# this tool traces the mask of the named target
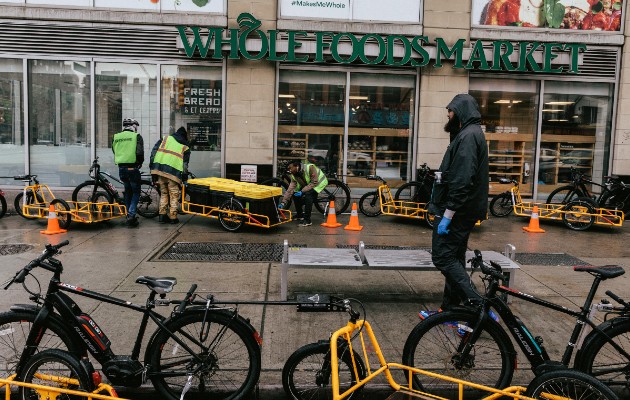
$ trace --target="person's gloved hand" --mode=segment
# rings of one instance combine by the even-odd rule
[[[294,193],[294,196],[297,197],[301,197],[303,193],[301,192],[303,191],[298,191]]]
[[[442,217],[437,230],[438,235],[445,235],[449,233],[448,227],[451,223],[451,219],[446,217]]]
[[[283,209],[284,208],[284,204],[280,203],[282,204],[279,204],[277,208],[279,209]]]

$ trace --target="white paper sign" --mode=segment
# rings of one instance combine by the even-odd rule
[[[378,0],[281,0],[281,17],[297,17],[313,19],[337,19],[363,21],[394,22],[399,22],[420,23],[420,11],[422,8],[422,1],[418,0],[390,0],[386,1]]]
[[[281,0],[281,17],[302,17],[318,19],[351,19],[351,0]]]
[[[254,182],[254,184],[257,180],[257,165],[241,165],[241,172],[240,181],[245,182]]]

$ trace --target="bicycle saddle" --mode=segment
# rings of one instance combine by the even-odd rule
[[[170,277],[158,277],[160,278],[145,276],[141,276],[136,279],[135,283],[146,285],[152,290],[159,294],[163,294],[168,293],[172,291],[174,286],[177,282],[176,278]]]
[[[622,267],[615,265],[598,266],[573,266],[574,271],[582,272],[586,272],[593,273],[599,275],[603,279],[608,279],[617,277],[622,275],[626,272]]]

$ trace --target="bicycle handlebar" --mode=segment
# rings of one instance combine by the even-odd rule
[[[52,266],[46,266],[42,265],[43,261],[50,258],[55,255],[61,253],[60,248],[65,246],[69,244],[68,239],[56,245],[48,244],[45,248],[42,255],[37,258],[33,260],[26,266],[16,273],[14,277],[10,279],[6,285],[4,286],[4,290],[6,290],[14,283],[23,283],[27,275],[36,267],[41,266],[48,270],[52,272],[56,272],[56,268]]]
[[[482,253],[478,250],[474,250],[475,257],[469,260],[472,266],[473,270],[480,268],[483,274],[491,277],[497,280],[503,281],[505,278],[502,272],[501,266],[495,262],[490,261],[490,265],[483,261]]]

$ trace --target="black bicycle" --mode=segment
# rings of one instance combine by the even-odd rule
[[[501,285],[504,276],[499,265],[493,262],[485,263],[480,252],[475,249],[475,257],[470,260],[474,270],[481,270],[486,288],[481,304],[478,308],[460,307],[431,315],[416,325],[406,341],[403,352],[403,363],[437,373],[461,378],[496,388],[505,388],[510,384],[516,364],[516,351],[505,329],[488,315],[491,308],[496,312],[531,364],[531,368],[537,377],[546,372],[565,369],[569,365],[574,349],[578,349],[574,362],[574,368],[595,377],[610,387],[628,387],[630,383],[630,305],[609,290],[605,293],[621,305],[615,307],[607,299],[593,305],[594,297],[601,281],[624,275],[624,268],[617,266],[594,267],[590,266],[573,267],[575,271],[588,273],[594,276],[594,281],[582,307],[576,311]],[[551,361],[544,347],[542,338],[534,335],[512,311],[502,297],[502,293],[569,315],[577,320],[561,361]],[[457,387],[426,376],[414,376],[414,382],[429,392],[438,392],[442,394],[457,393]],[[597,325],[592,321],[593,314],[598,311],[606,313],[605,322]],[[614,318],[608,319],[611,314]]]
[[[430,201],[433,184],[435,180],[434,171],[430,169],[426,163],[424,163],[418,168],[416,180],[408,182],[400,186],[395,193],[394,200],[399,201],[405,201],[419,203],[427,203]]]
[[[323,340],[305,345],[296,350],[287,360],[282,371],[282,385],[289,398],[296,400],[305,400],[330,398],[332,389],[332,370],[330,340]],[[340,393],[344,392],[361,380],[365,379],[367,375],[367,369],[360,355],[351,348],[347,341],[343,340],[337,345],[337,354],[340,361],[338,368],[340,387]],[[361,314],[352,308],[351,301],[357,302],[363,308],[362,304],[358,300],[350,299],[331,298],[320,301],[326,307],[312,308],[313,303],[298,305],[297,311],[318,312],[348,312],[351,323],[356,323]],[[350,394],[345,399],[357,398],[361,390],[359,389]]]
[[[121,185],[123,184],[119,179],[106,172],[102,171],[97,156],[89,170],[90,179],[78,185],[74,190],[72,194],[72,201],[79,202],[102,203],[102,202],[111,203],[125,204],[124,197],[116,189],[109,179],[114,181]],[[150,178],[147,174],[143,174],[143,178],[141,181],[141,191],[137,209],[138,214],[146,218],[155,218],[159,213],[159,202],[160,194],[158,186],[153,184]]]
[[[342,181],[332,177],[327,177],[328,184],[319,194],[317,200],[313,203],[316,209],[323,214],[327,213],[330,202],[334,201],[335,210],[336,214],[341,214],[347,210],[350,205],[351,200],[350,193],[350,188]],[[261,183],[263,185],[278,187],[283,187],[283,193],[288,189],[291,179],[288,172],[284,171],[280,176],[266,180]],[[285,207],[287,210],[291,205],[292,202],[290,198]]]
[[[254,387],[259,377],[261,366],[261,339],[253,326],[244,318],[240,316],[236,307],[217,306],[212,295],[202,298],[194,292],[198,286],[194,283],[182,301],[173,301],[166,298],[177,282],[173,277],[158,278],[143,276],[136,279],[136,283],[145,285],[151,290],[144,306],[65,283],[60,280],[63,269],[62,263],[54,257],[69,241],[65,241],[57,245],[47,245],[42,255],[17,272],[4,286],[5,290],[15,283],[22,283],[35,305],[18,304],[11,307],[10,311],[0,314],[0,364],[2,376],[16,375],[18,380],[33,378],[33,355],[45,354],[46,359],[56,356],[49,349],[69,353],[76,361],[86,359],[88,352],[100,363],[103,372],[115,386],[138,387],[148,379],[164,399],[179,400],[186,394],[215,399],[243,399]],[[112,351],[109,340],[102,328],[65,293],[81,296],[139,312],[143,315],[131,355],[117,355]],[[41,295],[39,282],[31,272],[38,267],[53,273],[45,294]],[[146,345],[144,360],[140,361],[140,352],[149,319],[158,326]],[[173,307],[169,316],[163,316],[153,310],[159,306]],[[31,275],[30,284],[26,284],[26,277]],[[38,290],[31,290],[34,282]]]

